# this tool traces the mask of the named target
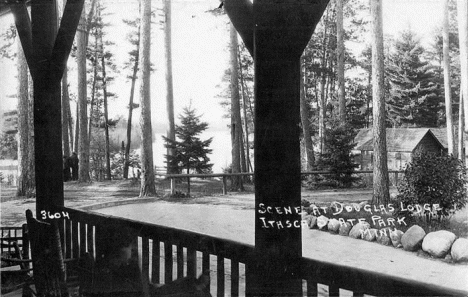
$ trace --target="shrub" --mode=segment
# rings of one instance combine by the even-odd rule
[[[462,162],[453,156],[443,155],[439,155],[431,153],[421,153],[414,156],[411,162],[407,164],[404,176],[398,187],[398,193],[396,200],[406,206],[412,204],[439,204],[441,209],[438,214],[444,217],[448,216],[451,212],[462,209],[466,204],[466,197],[467,191],[466,187],[467,179],[466,169]]]

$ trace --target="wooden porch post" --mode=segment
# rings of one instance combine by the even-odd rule
[[[10,8],[15,18],[15,22],[34,84],[34,119],[36,194],[36,217],[40,218],[42,210],[53,211],[55,207],[64,205],[61,130],[61,108],[60,83],[71,48],[78,23],[84,0],[67,0],[59,30],[57,30],[57,9],[56,0],[31,0],[31,16],[30,18],[24,1],[11,1]]]
[[[36,204],[36,217],[40,219],[42,210],[53,210],[55,206],[64,206],[63,183],[61,132],[61,92],[60,77],[56,79],[57,74],[53,71],[49,71],[52,52],[57,32],[57,1],[40,1],[36,0],[32,2],[31,10],[33,55],[36,62],[33,79],[34,101],[34,130],[35,148]]]
[[[255,263],[249,263],[246,273],[247,283],[247,296],[302,296],[301,264],[302,252],[301,223],[300,209],[301,203],[300,162],[300,92],[300,57],[312,34],[329,0],[254,0],[253,5],[247,0],[226,0],[224,4],[230,18],[255,60],[255,164]]]

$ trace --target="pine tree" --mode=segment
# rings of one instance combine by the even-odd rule
[[[353,141],[357,133],[350,124],[342,123],[341,119],[331,125],[331,127],[326,130],[325,144],[326,142],[327,152],[321,155],[321,159],[317,162],[320,169],[329,171],[333,174],[325,177],[337,187],[350,187],[354,181],[359,179],[352,174],[357,166],[353,161],[352,151],[356,145]]]
[[[187,174],[194,170],[197,173],[206,173],[210,172],[213,165],[207,155],[213,151],[207,147],[209,147],[213,138],[203,141],[197,136],[208,128],[208,123],[200,121],[201,115],[197,116],[196,110],[189,107],[184,108],[182,115],[178,115],[182,125],[176,125],[175,132],[177,140],[173,141],[163,135],[163,138],[166,142],[165,146],[174,150],[174,155],[165,155],[168,167],[177,168],[178,173],[181,173],[185,169]],[[188,194],[190,194],[190,183],[188,186]]]
[[[128,107],[129,109],[127,121],[127,140],[125,148],[125,159],[123,172],[123,176],[126,180],[128,177],[128,173],[130,161],[130,153],[132,134],[132,129],[133,109],[139,107],[139,104],[134,103],[135,84],[136,84],[137,77],[139,65],[138,64],[139,60],[140,38],[140,20],[139,18],[135,20],[124,20],[124,22],[133,29],[131,33],[127,36],[127,39],[134,48],[129,53],[129,59],[126,63],[124,68],[132,69],[131,75],[126,78],[131,80],[131,86],[129,99],[129,103]]]
[[[422,60],[421,56],[426,52],[413,32],[408,30],[403,32],[394,45],[394,51],[390,57],[386,75],[390,84],[390,96],[387,102],[388,117],[393,126],[406,126],[411,125],[421,127],[437,127],[439,119],[438,116],[441,110],[441,104],[442,100],[441,91],[439,86],[442,82],[437,76],[432,65],[427,61]]]

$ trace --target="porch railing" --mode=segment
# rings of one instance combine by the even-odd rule
[[[210,288],[213,296],[244,296],[249,284],[245,281],[245,274],[249,268],[249,263],[253,263],[254,246],[229,240],[222,239],[206,235],[128,219],[67,208],[63,208],[69,213],[70,219],[64,222],[64,247],[66,256],[75,258],[87,252],[93,255],[96,248],[95,238],[101,224],[108,224],[119,223],[131,228],[139,238],[139,255],[144,279],[156,283],[165,283],[187,275],[197,275],[210,268],[211,273],[211,281]],[[350,291],[347,295],[359,296],[365,295],[386,296],[466,296],[468,292],[457,289],[444,288],[391,275],[380,274],[373,271],[354,268],[303,257],[302,262],[303,296],[317,296],[324,286],[328,286],[328,296],[338,296],[346,291]]]

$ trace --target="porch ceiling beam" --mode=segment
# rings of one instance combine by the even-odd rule
[[[252,57],[254,56],[253,47],[254,49],[254,23],[253,4],[248,0],[224,0],[224,7],[232,23],[243,40],[245,45]]]
[[[32,76],[33,74],[33,69],[35,69],[33,53],[32,38],[31,20],[27,9],[26,2],[25,1],[21,2],[14,2],[9,5],[11,12],[13,13],[16,27],[26,59],[28,65],[31,71]]]

